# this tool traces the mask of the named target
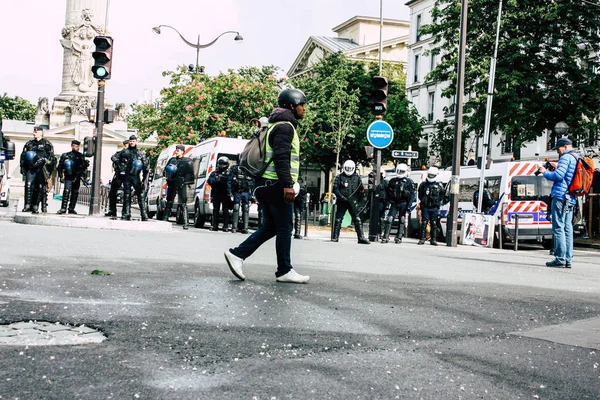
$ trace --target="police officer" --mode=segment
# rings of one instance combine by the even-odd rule
[[[355,164],[352,160],[347,160],[344,164],[343,169],[343,173],[336,176],[333,185],[333,192],[336,196],[336,204],[337,208],[335,218],[334,235],[332,241],[338,242],[343,218],[348,210],[353,220],[359,244],[371,244],[364,236],[362,222],[358,213],[358,203],[363,200],[364,190],[361,177],[356,171]]]
[[[187,231],[189,220],[187,202],[187,198],[186,183],[192,181],[193,170],[190,158],[184,157],[185,145],[176,144],[175,156],[170,158],[167,162],[162,176],[166,177],[167,185],[167,201],[163,219],[164,221],[168,221],[173,206],[175,194],[178,198],[178,209],[181,208],[183,219],[183,229]]]
[[[397,168],[397,176],[393,177],[387,184],[386,193],[387,204],[386,205],[386,213],[384,219],[384,231],[381,243],[389,243],[389,236],[393,220],[398,214],[399,220],[398,232],[395,239],[395,243],[401,243],[403,238],[405,223],[405,217],[407,210],[410,210],[410,206],[414,199],[414,190],[413,181],[407,176],[408,172],[408,166],[404,163],[400,163]]]
[[[25,176],[25,204],[22,212],[31,211],[33,214],[38,213],[38,205],[41,200],[42,206],[42,212],[47,212],[47,180],[53,168],[55,162],[53,145],[47,140],[43,138],[43,129],[35,127],[33,133],[34,139],[25,143],[20,159],[20,173]]]
[[[141,221],[147,221],[146,198],[145,184],[149,174],[148,163],[145,153],[141,150],[137,150],[137,137],[133,134],[129,139],[128,147],[118,152],[110,158],[117,165],[123,186],[123,206],[121,219],[126,220],[131,220],[131,200],[132,186],[135,190],[138,198],[138,204],[140,209]],[[140,180],[140,171],[143,175],[143,181]]]
[[[105,216],[116,217],[117,213],[117,201],[118,191],[122,185],[122,181],[119,166],[116,162],[113,161],[113,166],[114,174],[112,179],[110,183],[109,198],[109,211],[105,213]],[[126,139],[122,141],[123,146],[123,150],[129,146],[129,140]]]
[[[299,192],[294,202],[294,238],[298,239],[302,239],[301,230],[301,222],[303,213],[306,207],[307,187],[302,178],[299,177],[298,180],[299,188]]]
[[[254,179],[249,175],[244,173],[236,164],[230,168],[229,175],[229,194],[233,199],[233,219],[231,232],[236,233],[239,221],[240,208],[242,212],[242,219],[243,223],[241,233],[246,234],[248,233],[249,212],[250,201],[254,189],[255,183]]]
[[[228,174],[229,164],[229,159],[225,156],[221,156],[217,161],[216,170],[211,173],[208,179],[208,182],[211,187],[211,201],[213,205],[212,227],[211,231],[217,231],[218,229],[219,212],[222,207],[223,213],[223,231],[228,233],[229,217],[230,200],[229,178]]]
[[[383,226],[386,209],[386,198],[387,182],[385,179],[385,172],[381,171],[380,179],[380,183],[375,187],[375,179],[376,173],[375,171],[371,171],[368,176],[369,201],[373,198],[371,193],[374,193],[374,199],[378,212],[378,220],[373,223],[378,223],[377,230],[382,237],[383,235]],[[368,208],[370,210],[370,204]]]
[[[431,236],[430,243],[432,245],[437,246],[437,221],[440,207],[445,201],[444,187],[441,183],[436,181],[439,173],[438,168],[433,166],[428,169],[426,180],[421,183],[418,188],[418,195],[420,202],[420,207],[422,218],[421,224],[419,245],[423,245],[425,242],[427,222],[430,221],[430,232]]]
[[[79,151],[81,143],[77,140],[71,141],[71,151],[61,155],[57,170],[58,176],[64,184],[61,207],[56,214],[63,214],[67,212],[67,205],[69,214],[77,214],[75,207],[77,203],[78,195],[82,176],[89,166],[89,161],[84,158],[83,154]]]
[[[484,181],[484,186],[482,206],[482,210],[479,211],[484,214],[488,214],[495,203],[493,196],[488,188],[489,184],[487,178]],[[479,189],[474,192],[472,201],[475,209],[478,207]]]

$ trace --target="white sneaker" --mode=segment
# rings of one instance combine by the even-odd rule
[[[242,268],[244,260],[234,255],[228,249],[224,254],[226,260],[228,264],[230,270],[235,276],[241,280],[245,280],[245,276],[243,273]]]
[[[292,269],[286,274],[276,278],[277,283],[278,282],[293,283],[306,283],[310,280],[310,276],[298,274],[294,269]]]

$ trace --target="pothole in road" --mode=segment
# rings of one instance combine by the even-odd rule
[[[98,330],[88,327],[84,325],[76,326],[65,324],[42,321],[23,321],[0,326],[0,345],[35,346],[60,345],[74,345],[99,343],[105,340],[106,336]]]

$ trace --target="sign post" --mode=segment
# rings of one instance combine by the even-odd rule
[[[394,136],[393,130],[389,123],[388,123],[379,119],[369,125],[367,132],[367,139],[371,145],[375,148],[374,156],[375,170],[375,180],[373,189],[371,195],[371,204],[369,230],[369,241],[376,241],[378,236],[379,216],[378,197],[376,194],[376,190],[380,182],[381,166],[381,150],[389,146],[393,140]]]

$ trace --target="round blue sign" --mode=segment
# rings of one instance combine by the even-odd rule
[[[381,149],[385,148],[389,146],[393,140],[394,136],[392,127],[388,123],[384,121],[379,120],[370,124],[367,130],[367,138],[370,144],[377,149]]]

